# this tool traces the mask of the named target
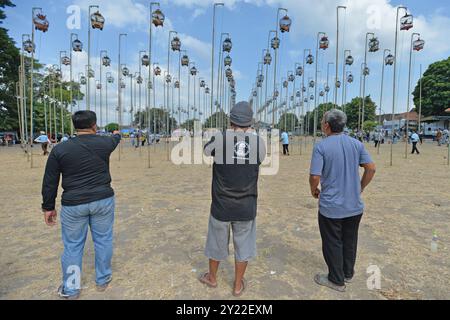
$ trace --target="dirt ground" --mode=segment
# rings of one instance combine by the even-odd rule
[[[317,221],[317,201],[310,196],[308,178],[311,144],[299,155],[298,142],[291,146],[293,151],[290,157],[281,157],[279,174],[260,177],[257,230],[258,258],[250,263],[246,277],[250,284],[242,299],[450,299],[450,168],[446,164],[447,149],[427,142],[420,146],[421,154],[403,157],[404,143],[394,146],[394,166],[389,166],[389,145],[383,145],[379,156],[372,144],[366,145],[377,165],[376,177],[363,196],[366,206],[365,215],[361,223],[358,255],[354,282],[349,285],[345,293],[338,293],[315,284],[313,280],[314,273],[326,271]],[[115,228],[115,249],[113,261],[114,280],[105,294],[95,291],[93,246],[90,236],[85,248],[81,299],[232,299],[233,257],[221,265],[217,289],[210,289],[198,282],[197,277],[207,269],[207,259],[202,255],[206,238],[210,201],[211,169],[208,165],[176,166],[166,160],[166,153],[161,145],[151,150],[152,169],[147,169],[147,150],[133,150],[126,141],[119,163],[117,150],[111,157],[111,169],[117,200]],[[33,170],[21,149],[17,147],[0,147],[0,179],[1,183],[0,204],[0,299],[57,299],[56,290],[61,281],[60,256],[62,249],[60,226],[50,228],[45,225],[40,211],[41,199],[41,184],[46,157],[35,155]],[[372,265],[378,266],[381,272],[381,290],[369,290],[366,283],[369,276],[366,269]],[[430,244],[434,229],[439,237],[439,250],[431,253]]]

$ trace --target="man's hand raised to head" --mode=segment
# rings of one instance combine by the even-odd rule
[[[56,210],[51,210],[53,211],[44,211],[44,219],[47,226],[55,226],[56,224],[57,213]]]

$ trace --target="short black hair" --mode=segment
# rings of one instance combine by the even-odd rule
[[[87,110],[83,110],[81,111],[77,111],[72,117],[72,121],[75,129],[89,129],[93,127],[96,124],[97,120],[96,113],[92,111]]]

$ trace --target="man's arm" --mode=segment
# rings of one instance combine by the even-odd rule
[[[113,147],[112,151],[114,151],[120,142],[121,141],[121,137],[120,132],[116,130],[116,131],[113,132],[113,137],[112,135],[113,143]]]
[[[44,213],[44,217],[46,224],[50,226],[55,224],[56,215],[55,206],[60,177],[60,168],[55,153],[55,149],[53,149],[47,161],[43,180],[42,189],[42,199],[43,197],[42,209]]]
[[[318,199],[320,194],[319,183],[320,185],[320,176],[314,175],[310,175],[310,176],[309,180],[311,193],[314,198]]]
[[[370,163],[363,164],[360,166],[364,168],[364,173],[361,180],[361,193],[362,193],[372,180],[374,176],[376,171],[376,167],[374,163],[372,162]]]

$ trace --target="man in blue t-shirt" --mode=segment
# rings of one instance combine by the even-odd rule
[[[286,155],[286,153],[289,157],[289,137],[287,132],[285,131],[287,130],[283,130],[282,134],[281,135],[281,139],[280,139],[282,143],[283,149],[283,155]]]
[[[327,137],[314,147],[310,170],[310,184],[312,196],[319,199],[319,226],[322,239],[323,255],[329,270],[328,275],[317,274],[314,279],[318,284],[326,286],[341,292],[345,291],[345,282],[349,283],[353,277],[356,258],[358,233],[359,224],[364,210],[364,206],[360,195],[371,181],[375,173],[375,165],[361,142],[342,133],[348,120],[346,114],[340,110],[334,109],[325,113],[322,122],[322,130]],[[364,174],[360,181],[359,170],[360,166],[364,168]]]

